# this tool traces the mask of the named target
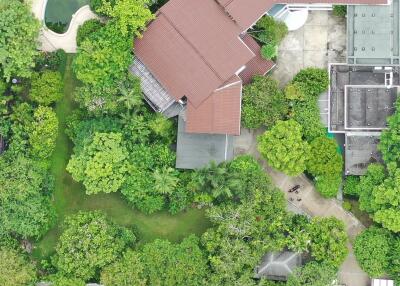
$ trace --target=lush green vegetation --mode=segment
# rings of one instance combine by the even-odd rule
[[[1,48],[0,65],[2,73],[0,77],[4,77],[8,82],[13,77],[19,77],[26,78],[31,76],[34,65],[34,58],[38,53],[36,49],[36,40],[38,36],[40,24],[38,20],[32,16],[29,5],[17,0],[12,0],[8,1],[2,0],[0,3],[0,26],[2,31],[0,35]]]
[[[262,44],[261,53],[262,57],[268,60],[275,59],[277,55],[279,43],[281,42],[288,32],[287,26],[284,22],[275,20],[272,16],[264,16],[257,22],[253,30],[248,33],[252,34],[255,39]]]
[[[320,94],[326,90],[329,84],[328,75],[325,70],[314,68],[306,68],[298,73],[282,92],[278,87],[277,82],[270,78],[257,76],[253,78],[253,82],[244,88],[242,115],[244,127],[253,129],[264,127],[268,130],[259,137],[259,143],[258,148],[261,154],[271,166],[291,176],[295,176],[305,172],[314,179],[316,188],[324,197],[335,197],[342,182],[342,175],[343,161],[341,156],[338,152],[338,147],[335,140],[326,138],[326,131],[321,122],[317,101]],[[288,120],[283,122],[279,120]]]
[[[92,24],[82,28],[78,52],[75,57],[59,52],[46,54],[27,51],[25,70],[1,64],[1,72],[5,79],[1,81],[0,122],[0,135],[5,144],[0,147],[0,183],[2,187],[0,198],[0,285],[29,285],[41,280],[51,281],[56,285],[83,285],[87,282],[124,285],[164,285],[168,286],[193,285],[271,285],[275,282],[254,279],[254,268],[266,252],[288,250],[308,253],[311,261],[291,277],[294,285],[304,285],[318,279],[331,280],[347,254],[347,238],[343,223],[333,218],[314,218],[288,213],[283,193],[274,187],[260,164],[250,156],[240,156],[231,161],[193,171],[175,170],[175,153],[171,147],[176,139],[175,122],[151,112],[142,99],[139,80],[127,73],[127,68],[133,59],[132,38],[138,35],[153,16],[148,9],[148,2],[143,0],[93,0],[91,4],[97,12],[106,16],[104,25]],[[268,158],[270,145],[288,145],[293,159],[300,165],[300,169],[282,156],[269,159],[291,174],[304,171],[309,163],[310,172],[326,175],[317,161],[309,161],[309,147],[331,149],[331,141],[306,142],[308,137],[303,135],[301,123],[294,120],[279,121],[291,116],[284,104],[288,99],[297,100],[318,91],[316,85],[321,76],[317,69],[299,97],[288,96],[269,79],[260,77],[254,92],[262,89],[275,91],[275,114],[266,120],[254,120],[253,124],[270,124],[271,130],[260,138],[260,151]],[[2,5],[12,16],[19,7],[25,14],[21,21],[24,25],[32,23],[33,19],[22,4]],[[270,30],[268,18],[264,18],[264,36],[272,32],[274,42],[285,34],[282,25]],[[313,154],[336,170],[335,154],[324,155],[314,150]],[[310,271],[319,264],[326,273],[318,273],[310,278]],[[16,84],[6,82],[11,75],[20,79]],[[7,28],[12,20],[7,13]],[[21,34],[15,33],[16,43]],[[259,91],[260,103],[264,95]]]

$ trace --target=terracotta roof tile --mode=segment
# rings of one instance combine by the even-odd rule
[[[251,80],[254,75],[263,75],[272,69],[276,64],[272,61],[263,59],[261,55],[261,49],[257,42],[249,35],[245,34],[242,38],[246,45],[257,55],[247,63],[245,68],[239,75],[243,82],[243,84],[248,84]]]
[[[216,91],[197,108],[196,108],[189,102],[188,102],[186,114],[187,121],[186,132],[193,133],[225,134],[234,135],[240,135],[241,105],[241,99],[242,83],[240,82]]]
[[[172,24],[202,57],[214,72],[215,71],[220,78],[225,81],[241,68],[247,62],[255,55],[243,43],[239,37],[241,30],[226,14],[222,8],[213,0],[174,0],[169,2],[161,8],[161,13],[165,15]]]
[[[168,92],[171,95],[177,100],[181,99],[183,96],[187,96],[196,107],[224,82],[212,71],[202,58],[178,32],[170,23],[162,13],[148,27],[142,38],[135,40],[135,54],[141,60]]]

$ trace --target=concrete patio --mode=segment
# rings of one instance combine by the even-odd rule
[[[345,19],[336,17],[329,11],[310,11],[306,24],[298,30],[289,32],[279,47],[277,66],[271,76],[279,81],[281,87],[285,86],[293,77],[297,73],[302,69],[306,67],[310,67],[327,68],[328,63],[346,62],[346,32]]]

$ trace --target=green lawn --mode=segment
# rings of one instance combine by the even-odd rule
[[[54,252],[54,248],[60,234],[60,225],[66,215],[72,214],[80,210],[101,210],[108,214],[111,219],[121,225],[135,228],[142,243],[154,240],[156,238],[165,238],[174,242],[179,241],[186,236],[192,233],[199,234],[203,233],[210,225],[202,210],[192,209],[177,215],[173,216],[166,212],[162,212],[151,215],[146,215],[138,211],[132,209],[124,199],[117,193],[110,194],[86,195],[84,192],[84,187],[80,184],[75,182],[66,171],[65,168],[72,152],[72,143],[68,138],[64,132],[67,118],[74,108],[72,100],[72,94],[77,82],[72,73],[71,66],[73,55],[68,55],[67,61],[65,66],[64,77],[64,98],[56,105],[56,111],[60,124],[60,131],[57,139],[57,143],[52,160],[52,172],[55,178],[55,191],[54,202],[58,217],[54,227],[35,245],[33,256],[38,259],[46,258]]]

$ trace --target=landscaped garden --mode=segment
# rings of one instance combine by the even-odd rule
[[[155,16],[149,11],[147,0],[91,1],[92,8],[104,17],[105,22],[89,21],[79,31],[78,51],[76,55],[66,55],[62,51],[43,53],[36,50],[39,26],[26,5],[17,0],[11,0],[0,7],[0,23],[7,32],[0,34],[0,42],[6,43],[1,63],[0,100],[0,136],[1,142],[0,172],[0,286],[25,286],[41,281],[51,281],[54,286],[63,285],[81,286],[88,282],[122,286],[142,285],[189,286],[201,285],[292,286],[329,285],[348,254],[345,224],[334,218],[312,218],[287,212],[284,194],[275,187],[261,165],[252,156],[244,155],[219,165],[211,164],[202,170],[178,170],[174,168],[175,160],[176,123],[151,111],[143,99],[139,80],[127,71],[133,59],[133,38],[140,36],[145,26]],[[274,168],[294,176],[306,170],[315,177],[320,193],[330,197],[336,192],[337,170],[341,163],[334,143],[324,137],[325,132],[315,120],[316,97],[326,86],[327,76],[320,70],[311,69],[301,72],[283,93],[269,77],[257,77],[245,91],[243,116],[246,124],[267,127],[268,131],[260,137],[259,150]],[[254,270],[266,252],[286,250],[307,254],[308,262],[289,276],[287,283],[254,278]],[[257,105],[248,100],[251,95]]]

